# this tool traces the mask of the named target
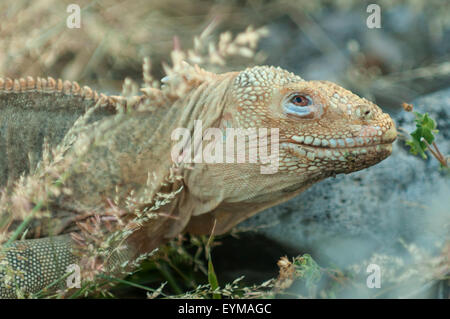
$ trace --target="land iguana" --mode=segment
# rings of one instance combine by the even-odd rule
[[[69,264],[78,263],[83,258],[74,247],[88,238],[95,225],[120,224],[139,216],[138,222],[126,225],[127,230],[120,242],[122,249],[112,252],[108,261],[102,260],[102,270],[112,269],[112,265],[135,259],[184,232],[197,234],[224,233],[243,220],[267,208],[288,200],[322,179],[342,173],[351,173],[376,164],[390,155],[397,132],[392,119],[375,104],[333,83],[325,81],[307,81],[281,68],[258,66],[239,72],[213,74],[196,67],[189,67],[190,77],[169,75],[168,84],[179,81],[189,84],[179,96],[174,96],[168,88],[150,89],[132,99],[101,95],[87,87],[81,88],[77,83],[51,79],[0,79],[0,183],[3,190],[1,218],[9,221],[9,229],[13,230],[32,213],[35,217],[27,225],[25,239],[6,243],[0,264],[11,269],[0,274],[0,298],[17,297],[17,290],[26,295],[37,292],[61,277]],[[203,128],[217,128],[226,135],[226,128],[252,129],[267,128],[269,138],[272,127],[279,130],[278,170],[271,174],[261,174],[261,162],[229,163],[187,163],[174,161],[173,148],[178,141],[171,136],[176,128],[185,128],[194,136],[194,121],[201,121]],[[105,226],[105,237],[109,228]]]

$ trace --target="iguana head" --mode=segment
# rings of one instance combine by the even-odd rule
[[[298,76],[279,68],[269,67],[254,67],[241,72],[236,77],[233,84],[234,110],[235,125],[242,128],[258,128],[262,127],[279,129],[279,171],[294,175],[309,173],[323,177],[360,170],[377,163],[389,156],[392,150],[392,144],[396,138],[396,130],[392,119],[375,104],[331,82],[325,81],[306,81]]]
[[[190,221],[189,230],[197,233],[208,232],[214,223],[216,233],[223,233],[241,221],[262,210],[292,198],[319,180],[341,173],[348,173],[360,170],[380,162],[391,154],[392,144],[396,138],[396,130],[392,119],[375,104],[333,83],[325,81],[306,81],[295,75],[279,68],[269,67],[254,67],[238,73],[228,74],[233,78],[231,87],[225,99],[221,100],[224,105],[219,125],[228,143],[228,128],[253,129],[266,129],[267,153],[278,149],[276,168],[273,173],[263,174],[261,170],[261,163],[209,164],[198,170],[193,169],[186,180],[192,196],[196,198],[197,206]],[[278,132],[278,147],[273,149],[272,129]],[[252,147],[248,138],[245,148],[246,154],[250,154]],[[258,159],[261,152],[258,135]]]

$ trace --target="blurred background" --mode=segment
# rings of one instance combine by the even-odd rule
[[[400,102],[448,86],[450,80],[449,49],[450,2],[443,0],[375,1],[339,0],[335,1],[279,0],[217,0],[213,1],[197,0],[186,1],[174,0],[131,0],[127,1],[111,0],[94,1],[48,0],[29,1],[18,0],[0,2],[0,74],[12,77],[28,75],[38,76],[47,75],[81,82],[105,90],[120,91],[123,79],[128,76],[136,80],[141,80],[142,59],[146,56],[151,56],[155,75],[162,75],[161,62],[168,61],[175,35],[179,40],[182,48],[192,48],[194,35],[198,35],[214,20],[216,34],[224,31],[241,32],[249,25],[256,27],[267,26],[271,33],[260,44],[261,54],[255,62],[282,66],[309,80],[322,79],[333,81],[386,107],[398,107]],[[81,29],[70,29],[66,27],[67,5],[75,3],[81,7]],[[368,3],[377,3],[381,9],[381,29],[369,29],[365,23],[369,15],[366,11]],[[239,70],[243,65],[232,63],[226,68]]]
[[[450,1],[441,0],[382,1],[339,0],[335,1],[283,0],[190,0],[104,0],[100,1],[48,0],[2,0],[0,4],[0,75],[9,77],[44,76],[74,80],[106,93],[119,93],[126,76],[142,84],[142,62],[144,57],[151,57],[153,72],[157,78],[163,77],[162,62],[169,62],[175,39],[184,50],[193,46],[193,38],[207,28],[213,26],[212,38],[225,31],[242,32],[249,25],[268,28],[269,34],[259,42],[258,52],[252,60],[234,59],[216,71],[238,70],[254,64],[267,64],[283,67],[309,80],[329,80],[373,101],[396,117],[398,123],[413,128],[413,118],[401,115],[401,102],[410,102],[429,93],[445,90],[450,85]],[[364,172],[321,184],[308,193],[280,208],[266,212],[244,225],[247,230],[278,223],[272,230],[243,232],[222,238],[213,253],[218,278],[226,282],[245,274],[247,285],[261,282],[278,274],[276,262],[283,255],[293,256],[307,252],[324,264],[345,267],[362,262],[345,254],[353,249],[349,242],[336,240],[340,229],[351,236],[350,243],[358,242],[360,236],[374,239],[366,246],[357,248],[368,258],[405,234],[413,241],[424,220],[415,218],[425,212],[434,226],[429,232],[448,234],[449,210],[449,182],[430,160],[426,162],[408,155],[406,147],[399,145],[394,153],[401,157],[395,165],[378,167],[379,171]],[[144,265],[145,272],[130,279],[140,284],[158,286],[161,281],[169,281],[169,293],[179,293],[196,287],[198,277],[195,272],[203,267],[193,259],[171,256],[182,248],[173,246],[172,253],[165,254],[165,262]],[[435,100],[424,100],[422,109],[438,116],[438,127],[443,135],[442,150],[447,152],[450,125],[447,111],[450,99],[448,89]],[[70,29],[66,27],[67,6],[73,2],[81,7],[81,29]],[[369,29],[365,23],[371,13],[366,8],[372,2],[381,7],[381,28]],[[437,194],[430,209],[411,205],[411,201],[427,194]],[[443,284],[421,296],[430,297],[448,296],[448,280]],[[134,297],[143,295],[129,287],[121,286],[116,292],[119,297]],[[297,292],[310,297],[334,297],[336,292],[319,295],[320,289]],[[286,223],[301,226],[292,230],[288,240],[279,237]],[[191,238],[188,250],[195,256],[199,242]],[[340,296],[378,296],[374,293],[347,292]],[[300,221],[292,219],[290,214],[301,214],[308,218]],[[321,203],[305,206],[305,201],[312,202],[319,196]],[[424,249],[430,252],[436,247],[428,241]],[[321,253],[327,250],[317,242],[325,243],[334,253]],[[337,206],[333,206],[333,194],[340,197]],[[393,250],[393,256],[404,256],[404,252]],[[367,230],[368,224],[382,231]],[[444,241],[440,244],[437,255],[443,251]],[[404,202],[410,203],[404,207],[394,206]],[[344,212],[337,217],[333,213],[340,210]],[[385,189],[390,184],[396,191]],[[415,227],[402,227],[409,223]]]

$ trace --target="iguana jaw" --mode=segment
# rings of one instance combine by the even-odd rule
[[[320,167],[322,175],[328,176],[341,173],[350,173],[373,165],[387,158],[392,153],[392,144],[387,143],[363,147],[341,148],[334,149],[306,146],[293,143],[284,143],[280,146],[300,158],[305,157],[311,161],[319,160],[319,163],[312,163],[306,168]]]
[[[287,142],[300,145],[309,149],[318,149],[341,150],[346,150],[348,151],[362,149],[379,145],[392,144],[396,140],[397,134],[394,124],[387,131],[381,134],[381,136],[377,135],[372,137],[368,137],[361,134],[360,136],[351,138],[327,139],[317,139],[313,137],[294,136],[287,140]],[[369,126],[362,129],[363,130],[377,130],[374,128]]]
[[[284,149],[286,152],[306,162],[311,163],[309,167],[319,167],[323,175],[329,176],[341,173],[350,173],[373,165],[387,158],[392,152],[392,143],[396,140],[397,134],[396,128],[393,124],[389,129],[380,136],[370,137],[359,136],[354,138],[339,139],[337,140],[333,139],[325,141],[326,148],[321,142],[319,146],[311,143],[311,139],[306,139],[309,144],[305,144],[305,139],[288,139],[284,141],[280,144],[280,148]]]

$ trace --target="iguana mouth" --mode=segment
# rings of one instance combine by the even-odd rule
[[[396,130],[394,125],[381,135],[369,137],[359,137],[348,139],[329,139],[324,143],[322,138],[319,143],[315,138],[301,139],[302,138],[288,139],[282,141],[281,145],[288,148],[295,153],[306,157],[310,160],[321,159],[328,159],[342,161],[346,161],[353,156],[373,157],[373,154],[377,154],[381,157],[386,158],[392,151],[392,144],[396,139]],[[381,154],[386,154],[382,156]]]
[[[335,148],[315,147],[310,145],[306,145],[295,143],[282,143],[281,145],[286,147],[296,153],[306,157],[310,160],[319,159],[327,159],[345,161],[347,160],[348,156],[362,156],[377,153],[375,154],[382,153],[390,154],[392,150],[392,143],[385,143],[375,144],[364,146],[349,147],[343,148]]]
[[[355,150],[391,144],[396,140],[397,134],[395,126],[391,126],[387,131],[380,135],[374,136],[362,136],[350,138],[324,139],[308,136],[294,136],[284,141],[285,142],[295,144],[310,149],[335,150]]]

